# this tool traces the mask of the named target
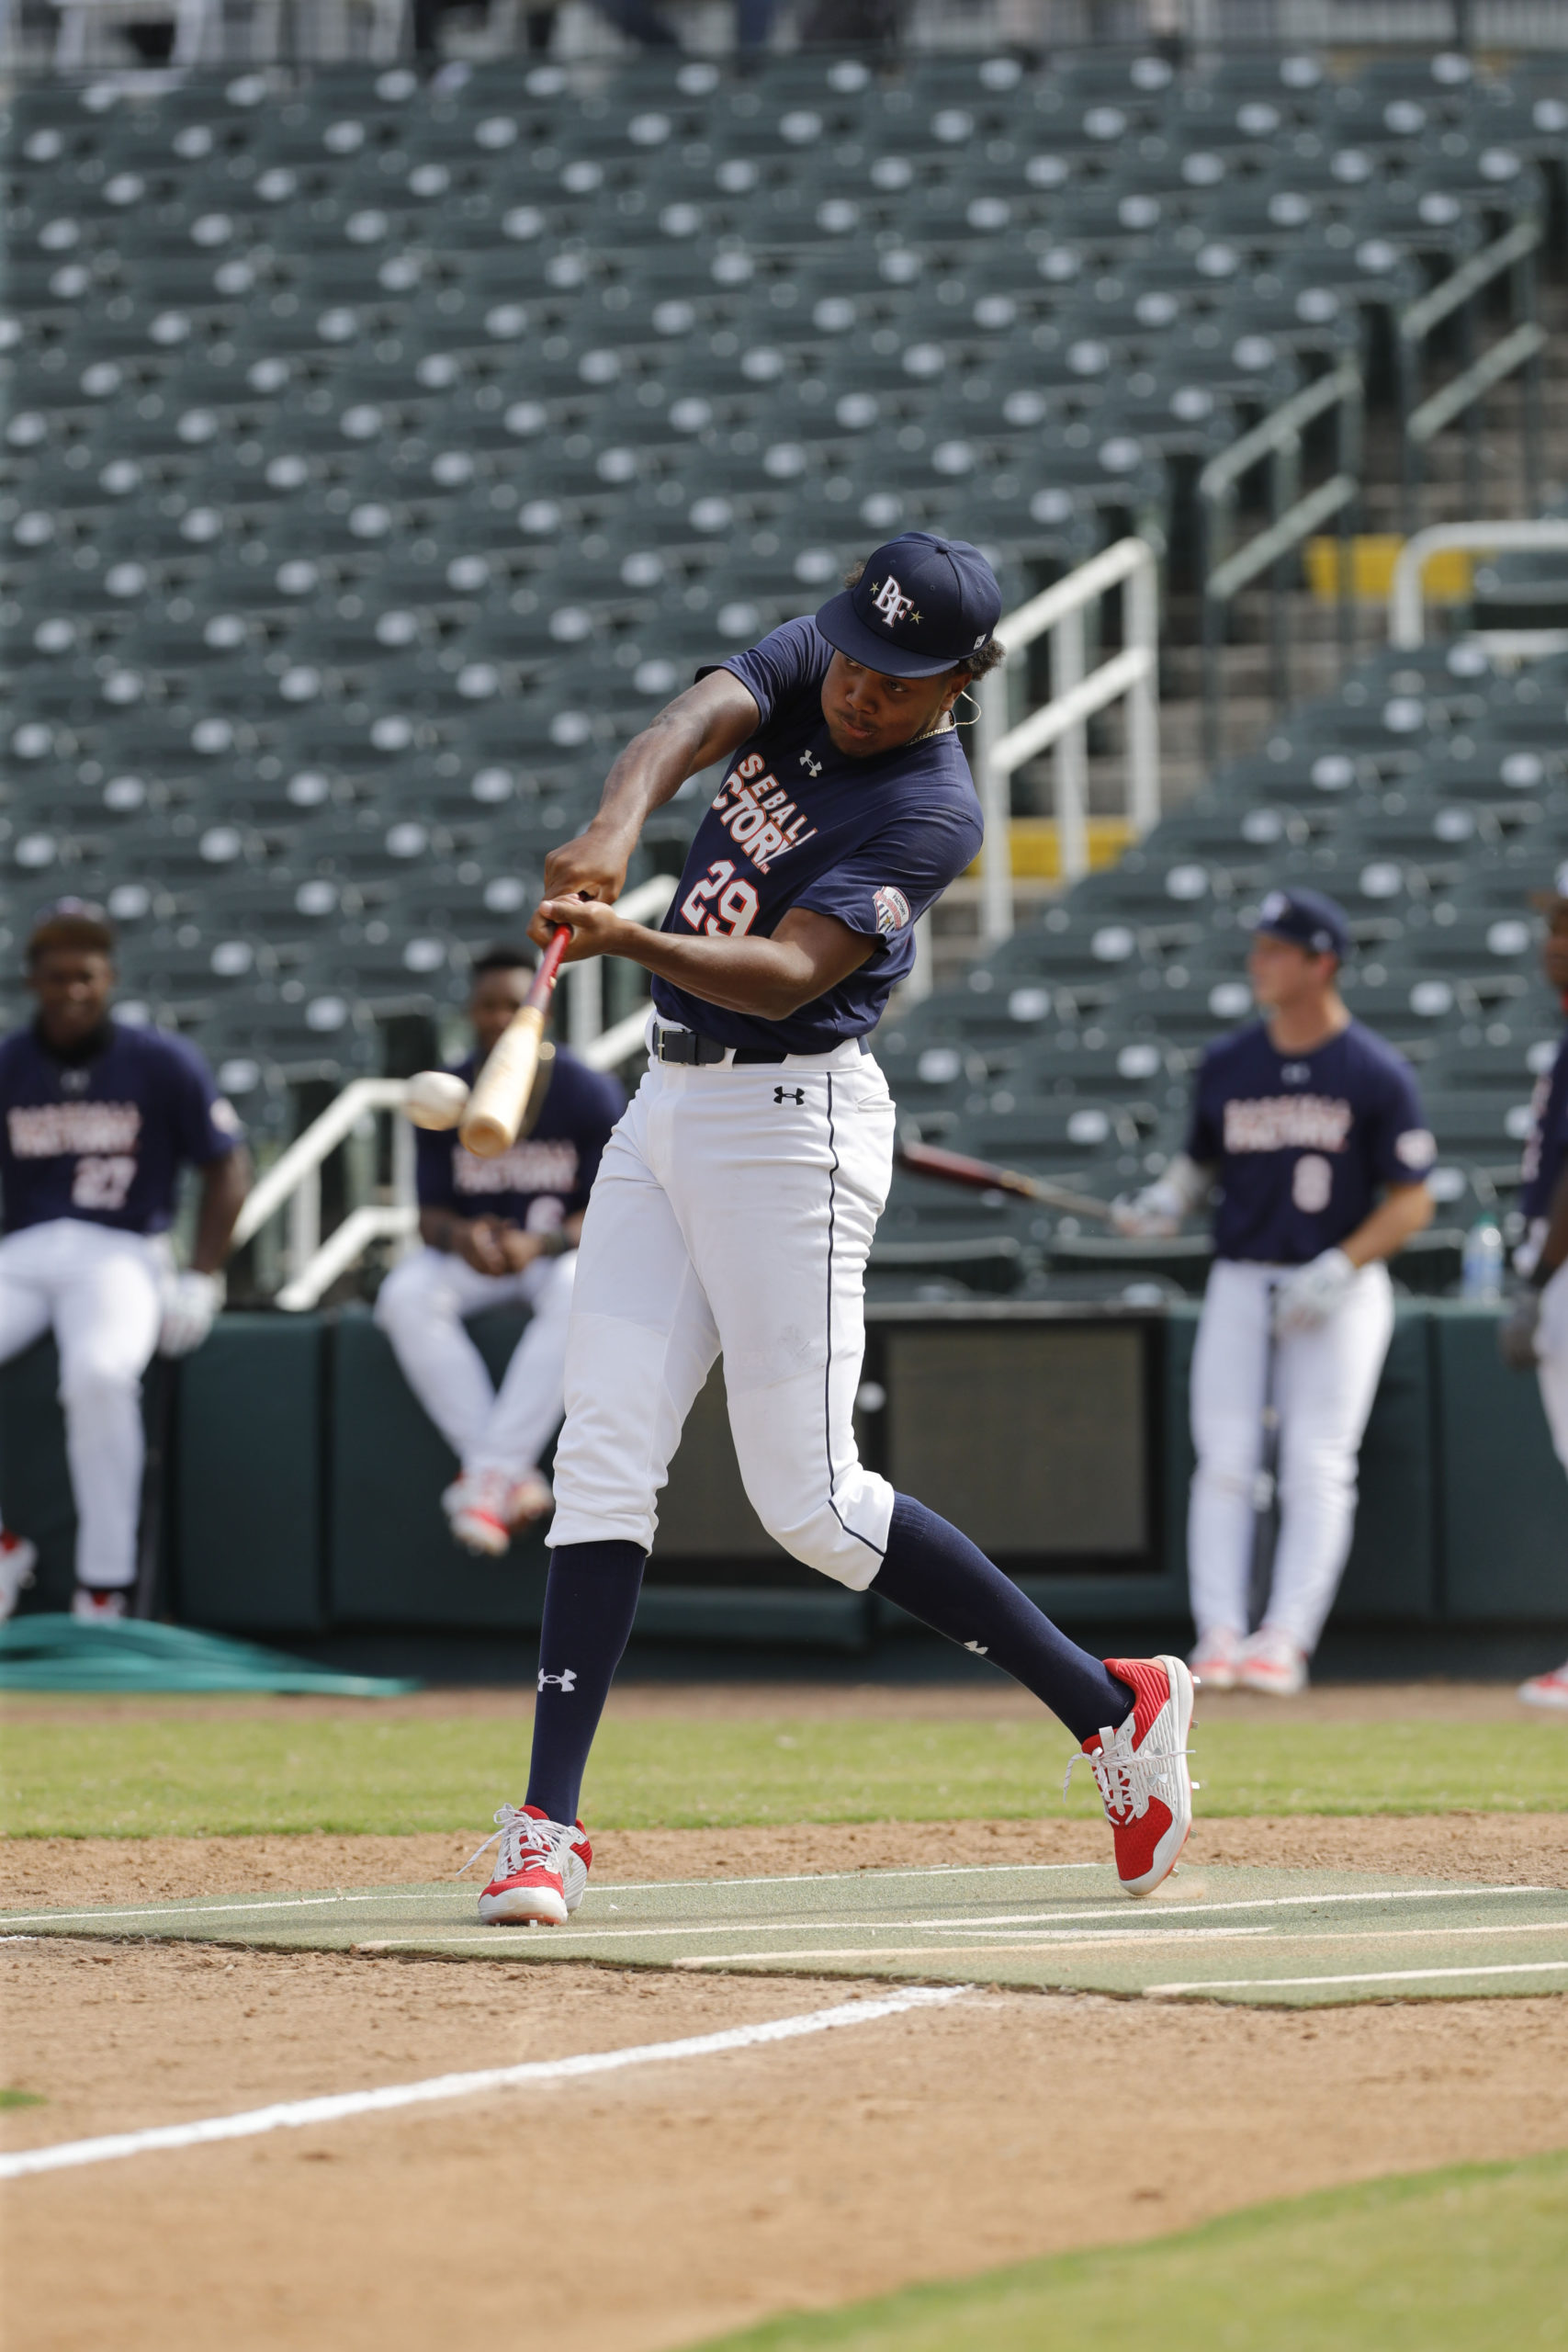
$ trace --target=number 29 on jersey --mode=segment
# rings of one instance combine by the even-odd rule
[[[706,874],[694,884],[682,904],[681,914],[694,931],[714,936],[740,937],[749,932],[759,910],[758,893],[751,884],[736,876],[734,863],[721,858],[711,865]]]

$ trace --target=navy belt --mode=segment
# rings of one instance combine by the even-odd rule
[[[651,1047],[652,1057],[663,1063],[688,1066],[712,1066],[724,1061],[730,1049],[719,1041],[692,1031],[668,1027],[656,1022]],[[734,1049],[732,1066],[781,1065],[788,1059],[790,1049],[771,1049],[742,1047]],[[858,1042],[863,1056],[872,1049],[863,1036]]]

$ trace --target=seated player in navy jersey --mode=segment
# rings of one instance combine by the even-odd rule
[[[28,941],[28,978],[39,1008],[32,1024],[0,1040],[0,1183],[5,1218],[0,1249],[0,1363],[52,1329],[60,1355],[60,1390],[78,1523],[73,1613],[82,1618],[123,1617],[134,1581],[143,1453],[140,1379],[154,1351],[179,1356],[201,1343],[223,1298],[220,1271],[249,1178],[239,1122],[197,1050],[180,1037],[113,1021],[113,930],[95,908],[66,900],[39,922]],[[167,1241],[182,1165],[200,1170],[200,1197],[189,1267],[176,1272]],[[8,1616],[33,1573],[37,1550],[23,1534],[0,1532],[0,1616]]]
[[[464,1149],[454,1132],[421,1131],[417,1149],[422,1249],[395,1266],[380,1292],[376,1313],[412,1390],[459,1460],[460,1474],[443,1498],[454,1535],[470,1550],[500,1556],[516,1530],[547,1514],[553,1499],[537,1461],[562,1419],[565,1341],[582,1216],[602,1152],[625,1102],[619,1086],[559,1047],[541,1067],[548,1088],[528,1134],[498,1158],[481,1159]],[[526,996],[536,959],[518,950],[496,947],[477,961],[468,1009],[476,1046],[456,1072],[469,1083]],[[532,1316],[497,1392],[464,1319],[510,1299],[526,1303]]]
[[[1350,938],[1343,910],[1315,890],[1270,891],[1261,904],[1247,968],[1262,1019],[1208,1048],[1200,1069],[1188,1145],[1161,1179],[1116,1210],[1120,1230],[1133,1236],[1168,1235],[1217,1185],[1213,1265],[1192,1363],[1190,1414],[1197,1461],[1189,1504],[1189,1577],[1198,1638],[1191,1667],[1208,1688],[1245,1687],[1286,1697],[1300,1690],[1349,1552],[1355,1510],[1357,1456],[1393,1329],[1388,1260],[1431,1220],[1432,1202],[1424,1177],[1435,1155],[1408,1063],[1349,1014],[1336,983]],[[1263,1623],[1248,1635],[1249,1579],[1272,1344],[1272,1403],[1279,1415],[1280,1529]]]

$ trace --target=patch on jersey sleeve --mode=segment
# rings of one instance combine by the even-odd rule
[[[1404,1165],[1417,1172],[1423,1171],[1432,1165],[1437,1156],[1437,1141],[1430,1132],[1423,1129],[1414,1129],[1404,1132],[1396,1137],[1394,1147],[1396,1156]]]
[[[880,935],[886,937],[906,927],[910,920],[910,905],[904,894],[895,887],[884,886],[874,894],[874,906],[877,930]]]

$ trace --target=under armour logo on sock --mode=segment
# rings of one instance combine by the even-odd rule
[[[787,1100],[793,1100],[796,1105],[803,1105],[806,1099],[804,1090],[798,1088],[791,1090],[781,1085],[775,1086],[773,1098],[776,1104],[782,1104]]]
[[[988,1646],[973,1640],[964,1643],[965,1649],[975,1654],[981,1656],[988,1655]]]
[[[575,1670],[568,1668],[557,1675],[541,1671],[538,1676],[537,1689],[542,1692],[547,1685],[557,1685],[564,1694],[573,1690],[577,1678]]]

